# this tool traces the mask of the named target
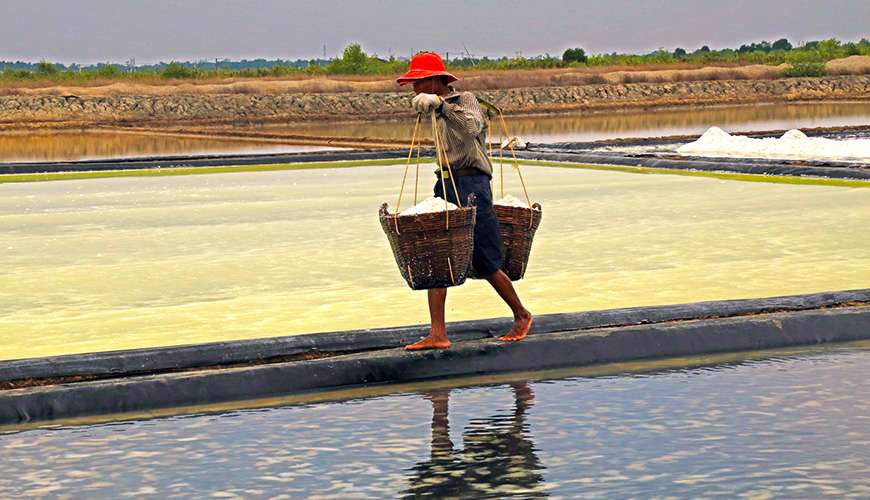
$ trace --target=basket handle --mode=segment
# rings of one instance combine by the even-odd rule
[[[414,128],[410,146],[400,189],[396,206],[396,213],[399,213],[409,166],[413,152],[415,143],[417,140],[417,136],[421,123],[421,115],[418,114]],[[418,169],[419,167],[419,144],[418,146]],[[415,188],[415,203],[416,201],[416,186]]]
[[[446,152],[444,148],[436,117],[436,112],[432,110],[431,115],[431,119],[433,130],[433,135],[436,147],[436,156],[438,160],[439,170],[441,172],[442,192],[445,196],[444,200],[445,224],[445,229],[449,230],[449,212],[447,204],[445,171],[442,164],[442,158],[447,167],[447,173],[449,176],[459,208],[462,208],[462,204],[455,181],[451,166]]]
[[[442,191],[445,195],[445,203],[444,207],[446,228],[449,229],[449,211],[447,206],[446,191],[444,187],[448,174],[459,207],[462,208],[462,204],[455,181],[450,163],[445,150],[436,118],[436,113],[432,109],[431,120],[436,152],[436,159],[441,173]],[[414,193],[414,202],[417,203],[421,147],[422,139],[418,141],[418,134],[420,130],[422,121],[422,114],[418,113],[414,128],[398,197],[395,213],[399,214],[408,172],[415,145],[417,146],[417,154],[416,175]],[[394,223],[398,233],[398,217],[394,217]],[[442,164],[448,166],[445,172]]]
[[[518,174],[523,190],[526,201],[529,208],[533,208],[523,176],[515,152],[512,141],[508,141],[508,147],[511,153],[513,166],[516,170]],[[501,196],[504,197],[504,167],[503,152],[504,148],[500,143],[499,148],[500,182],[501,184]],[[510,137],[507,128],[503,112],[496,107],[497,113],[501,127],[501,131],[506,140]]]

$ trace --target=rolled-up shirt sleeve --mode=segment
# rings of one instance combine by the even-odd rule
[[[471,93],[463,92],[458,97],[444,100],[440,109],[440,113],[449,124],[454,131],[468,137],[477,137],[483,130],[485,125],[485,121],[479,105],[475,97]]]

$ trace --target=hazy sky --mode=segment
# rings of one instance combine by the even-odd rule
[[[679,46],[691,50],[705,44],[713,48],[737,46],[742,43],[786,37],[795,42],[831,37],[852,40],[870,36],[870,0],[622,0],[588,1],[547,0],[469,1],[444,0],[427,2],[412,0],[354,1],[317,0],[0,0],[0,60],[42,60],[89,63],[103,61],[122,62],[132,57],[139,63],[220,58],[308,58],[322,56],[325,43],[327,56],[336,56],[348,42],[360,42],[368,53],[407,55],[416,50],[434,50],[458,55],[465,45],[473,55],[560,54],[567,47],[580,46],[592,53],[616,51],[645,52],[661,47],[672,49]]]

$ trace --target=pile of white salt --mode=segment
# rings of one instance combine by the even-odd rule
[[[753,138],[742,136],[734,136],[717,127],[710,127],[699,139],[691,143],[679,147],[675,150],[680,154],[689,155],[724,157],[755,157],[777,159],[804,159],[858,161],[867,161],[870,157],[870,139],[832,139],[821,137],[808,137],[798,129],[790,130],[778,138]]]
[[[406,209],[399,213],[400,216],[414,215],[445,211],[445,202],[447,210],[453,210],[459,208],[454,204],[450,203],[441,198],[432,197],[423,201],[412,207]]]
[[[515,196],[511,195],[507,195],[493,204],[497,205],[511,207],[531,208],[525,201],[520,199]]]

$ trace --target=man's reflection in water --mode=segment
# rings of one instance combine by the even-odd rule
[[[527,383],[511,384],[515,397],[515,406],[513,412],[496,415],[489,418],[471,420],[463,434],[464,449],[456,450],[449,436],[448,406],[449,390],[444,390],[426,394],[433,407],[431,454],[430,460],[416,465],[411,471],[410,486],[405,492],[406,499],[421,496],[446,497],[509,496],[513,494],[529,497],[547,497],[546,492],[542,491],[543,477],[540,472],[544,469],[535,453],[535,447],[531,440],[525,418],[527,411],[532,405],[535,396]]]

